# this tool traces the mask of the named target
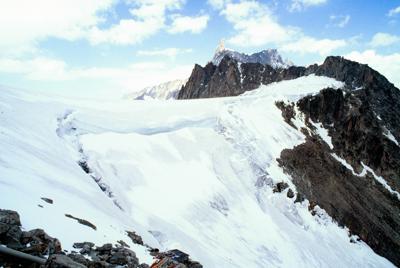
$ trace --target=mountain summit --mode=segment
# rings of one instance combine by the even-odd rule
[[[238,62],[243,63],[259,63],[265,65],[269,65],[275,68],[287,68],[293,65],[289,60],[283,60],[281,56],[276,49],[271,49],[263,50],[259,52],[248,55],[249,54],[242,53],[232,50],[226,48],[225,45],[224,40],[221,40],[216,50],[213,58],[211,62],[215,65],[219,65],[219,64],[226,55]]]

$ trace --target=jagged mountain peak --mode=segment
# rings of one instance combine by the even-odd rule
[[[215,54],[217,54],[226,50],[225,45],[225,41],[223,38],[219,43],[216,49]]]
[[[224,40],[222,40],[217,47],[215,53],[211,62],[215,65],[219,65],[219,64],[226,55],[233,59],[241,63],[260,63],[264,65],[269,65],[275,68],[287,68],[293,65],[289,60],[283,60],[282,56],[279,53],[277,49],[268,49],[257,52],[249,55],[244,53],[239,52],[226,48],[225,45]]]

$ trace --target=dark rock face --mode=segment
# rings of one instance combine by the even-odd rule
[[[399,138],[398,134],[400,125],[396,125],[390,126],[389,122],[382,117],[394,119],[391,121],[397,121],[400,117],[399,111],[393,112],[392,101],[397,99],[396,103],[400,103],[400,91],[395,88],[389,88],[388,91],[391,96],[390,102],[381,102],[385,97],[386,91],[374,92],[374,97],[370,97],[370,93],[371,89],[365,89],[345,94],[340,90],[327,89],[322,91],[317,96],[304,98],[298,102],[299,109],[305,113],[309,118],[315,122],[321,122],[326,129],[328,129],[336,152],[349,163],[359,172],[362,170],[361,162],[370,167],[379,175],[385,178],[394,190],[400,191],[400,154],[399,147],[385,135],[389,130],[397,140]],[[378,109],[374,108],[378,106],[377,102],[383,106]]]
[[[382,176],[393,190],[400,192],[400,147],[386,136],[389,130],[398,141],[400,128],[400,91],[396,88],[381,75],[367,66],[341,59],[332,57],[327,59],[323,65],[318,67],[312,66],[317,74],[323,74],[345,82],[347,87],[346,91],[330,89],[325,89],[315,96],[308,96],[298,101],[296,105],[306,115],[306,123],[311,128],[310,120],[321,123],[332,138],[333,151],[317,136],[309,135],[306,142],[290,150],[284,150],[279,160],[285,171],[291,175],[298,191],[311,202],[317,204],[327,211],[338,223],[349,228],[352,233],[357,235],[375,251],[400,267],[400,202],[396,195],[391,194],[385,187],[376,180],[371,172],[367,172],[367,176],[356,176],[331,155],[334,153],[349,163],[358,175],[364,168],[363,164],[371,168],[377,176]],[[282,109],[284,116],[286,111]]]
[[[192,96],[192,98],[200,98],[203,94],[204,88],[210,81],[212,76],[216,69],[216,66],[211,63],[208,63],[204,68],[199,65],[196,64],[192,72],[191,76],[186,84],[188,86],[182,87],[184,88],[188,88],[188,90],[181,90],[178,95],[178,98],[189,98],[189,96]],[[185,91],[187,91],[187,94],[185,94]],[[190,88],[190,93],[189,91]]]
[[[308,138],[307,142],[296,147],[292,150],[285,150],[281,153],[280,162],[283,166],[285,171],[291,175],[298,191],[302,194],[312,203],[317,204],[328,212],[327,213],[341,225],[349,228],[352,234],[357,235],[379,254],[387,258],[398,265],[399,261],[400,239],[400,201],[391,194],[369,174],[364,177],[355,176],[345,167],[331,156],[326,144],[321,143],[320,139]]]

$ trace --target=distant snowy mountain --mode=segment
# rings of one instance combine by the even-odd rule
[[[226,56],[228,56],[233,59],[240,63],[256,63],[267,64],[275,68],[286,68],[294,64],[289,61],[283,60],[281,56],[276,49],[263,50],[259,52],[250,55],[242,53],[225,48],[224,42],[222,40],[216,50],[215,54],[211,62],[215,65],[219,65],[222,59]]]
[[[178,79],[176,80],[170,81],[153,86],[147,87],[142,90],[130,94],[126,96],[126,97],[130,99],[141,100],[154,99],[163,100],[176,99],[177,96],[180,90],[185,84],[187,82],[187,78],[182,80]]]

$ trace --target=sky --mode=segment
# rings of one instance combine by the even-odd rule
[[[400,88],[400,0],[221,0],[37,0],[0,0],[0,85],[31,90],[44,90],[58,93],[87,94],[106,92],[119,97],[126,93],[139,90],[144,87],[171,80],[188,78],[195,63],[204,65],[211,59],[220,40],[225,40],[226,47],[245,53],[252,53],[271,48],[277,48],[281,55],[297,65],[306,65],[322,62],[327,55],[338,55],[367,64],[384,74],[392,82]]]

